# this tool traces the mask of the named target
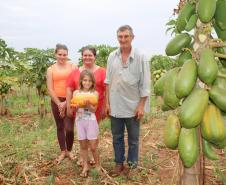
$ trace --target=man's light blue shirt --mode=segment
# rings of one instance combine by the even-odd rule
[[[105,83],[109,85],[109,99],[110,103],[111,115],[118,118],[127,118],[135,116],[135,110],[139,102],[141,97],[148,97],[145,104],[145,112],[150,112],[150,71],[149,62],[146,57],[142,54],[140,54],[138,50],[132,48],[131,52],[125,64],[122,63],[122,59],[120,49],[115,50],[109,55],[108,59],[106,76]]]

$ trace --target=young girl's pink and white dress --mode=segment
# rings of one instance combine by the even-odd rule
[[[95,113],[94,113],[90,111],[86,108],[79,108],[76,113],[76,122],[77,134],[78,140],[86,140],[84,139],[90,140],[94,140],[98,138],[99,130],[99,126],[96,117]],[[82,94],[87,94],[87,95],[91,93],[92,92],[78,92],[77,94],[81,95]]]

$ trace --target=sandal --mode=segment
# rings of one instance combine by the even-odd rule
[[[75,156],[70,152],[69,151],[66,153],[66,158],[67,156],[70,160],[74,161],[72,160],[75,160]]]
[[[82,161],[81,159],[77,161],[77,165],[81,167],[83,166],[83,159]]]
[[[63,161],[65,159],[66,155],[66,153],[61,153],[57,158],[56,160],[57,164],[60,164],[62,160]]]
[[[88,170],[82,171],[82,173],[80,173],[80,177],[87,178],[88,176],[88,171],[90,170],[86,169]]]
[[[92,167],[93,166],[96,164],[95,159],[94,161],[93,159],[89,161],[89,163]]]

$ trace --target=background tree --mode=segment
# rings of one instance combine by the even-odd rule
[[[27,62],[31,67],[30,71],[29,76],[26,76],[28,82],[34,84],[35,84],[39,98],[39,106],[38,111],[41,117],[43,117],[47,111],[46,112],[45,102],[47,93],[46,76],[46,72],[48,67],[53,64],[54,60],[54,49],[40,50],[42,49],[32,48],[26,48],[25,51],[25,59]]]
[[[18,59],[17,54],[17,52],[12,48],[7,47],[7,46],[6,42],[2,39],[0,39],[0,102],[0,115],[4,115],[7,113],[6,100],[7,96],[9,93],[12,86],[16,83],[17,79],[15,76],[14,72],[16,71],[16,67],[14,64],[17,59]]]

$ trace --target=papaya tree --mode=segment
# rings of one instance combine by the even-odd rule
[[[6,99],[9,93],[12,86],[16,83],[17,79],[14,74],[16,70],[16,65],[15,67],[14,63],[17,59],[17,54],[13,48],[9,48],[6,43],[3,39],[0,39],[0,102],[0,115],[5,115],[8,111],[7,107],[6,106]]]
[[[167,56],[174,57],[178,59],[183,59],[181,67],[176,67],[170,70],[157,81],[154,86],[154,92],[163,97],[163,110],[177,110],[172,112],[167,119],[164,135],[164,142],[167,147],[171,149],[178,149],[180,158],[180,168],[179,172],[180,180],[180,184],[185,185],[203,185],[205,181],[204,174],[205,157],[211,160],[218,160],[219,158],[213,148],[224,148],[226,145],[226,127],[223,120],[222,113],[226,112],[226,70],[225,66],[226,58],[225,50],[226,44],[226,0],[188,0],[179,2],[178,15],[176,19],[172,20],[167,23],[174,35],[167,45],[165,51]]]
[[[15,76],[16,75],[18,79],[18,85],[20,89],[20,93],[24,95],[25,94],[27,98],[28,103],[32,102],[31,101],[31,88],[32,90],[34,83],[33,85],[32,73],[32,67],[30,63],[26,60],[26,57],[25,52],[19,52],[18,57],[19,55],[17,62],[15,64],[17,68]]]
[[[46,96],[48,95],[47,93],[46,76],[46,72],[48,67],[53,64],[54,60],[54,49],[49,49],[45,50],[34,48],[26,48],[25,51],[25,56],[27,63],[28,64],[32,67],[31,69],[31,73],[30,77],[27,77],[29,82],[33,82],[33,84],[35,84],[39,98],[39,102],[38,111],[41,117],[43,117],[46,113],[47,111],[45,106]]]

